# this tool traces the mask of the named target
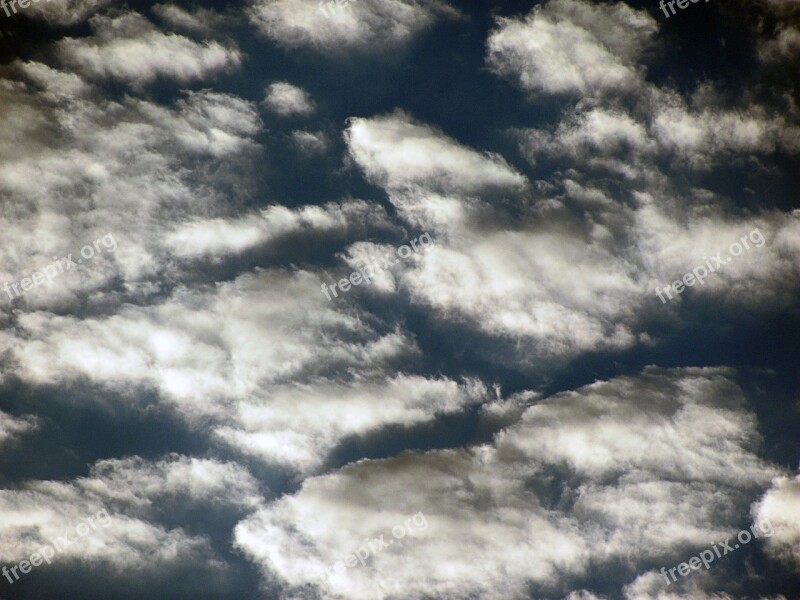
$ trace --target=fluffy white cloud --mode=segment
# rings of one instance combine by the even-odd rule
[[[134,12],[114,17],[95,16],[90,20],[96,35],[88,38],[67,38],[58,42],[58,54],[62,60],[84,74],[94,77],[121,79],[138,88],[159,78],[173,79],[181,83],[202,79],[208,76],[239,68],[242,58],[238,49],[226,47],[214,41],[199,43],[179,35],[163,33],[143,17]]]
[[[469,381],[461,385],[446,379],[429,379],[411,375],[386,376],[412,362],[418,351],[413,341],[400,330],[382,332],[369,325],[370,317],[356,312],[349,304],[326,301],[319,278],[308,272],[259,271],[203,292],[180,291],[159,306],[127,307],[110,317],[80,319],[41,312],[19,315],[19,330],[0,334],[0,344],[10,361],[6,370],[34,385],[68,384],[83,378],[117,391],[134,403],[140,389],[156,389],[167,404],[192,425],[215,432],[218,440],[271,463],[306,473],[321,466],[338,444],[349,437],[366,435],[391,425],[407,427],[433,421],[438,415],[456,413],[484,400],[487,392],[479,382]]]
[[[465,450],[446,450],[404,455],[381,461],[363,461],[332,474],[307,479],[297,493],[281,499],[241,522],[236,530],[236,543],[273,578],[277,577],[286,588],[286,598],[307,584],[317,586],[325,598],[395,598],[380,580],[387,576],[399,583],[399,597],[437,597],[524,598],[537,589],[542,595],[584,573],[589,565],[626,564],[632,575],[652,560],[673,560],[694,547],[707,545],[709,536],[731,534],[756,494],[778,471],[755,456],[759,440],[754,417],[745,410],[743,392],[719,369],[650,370],[641,375],[600,382],[541,401],[528,408],[520,421],[501,433],[493,444]],[[391,545],[368,555],[366,565],[343,569],[334,565],[381,535]],[[392,534],[393,527],[422,512],[426,524],[400,540]]]
[[[177,226],[166,238],[166,244],[175,256],[184,258],[195,257],[219,257],[239,252],[302,232],[320,234],[331,232],[343,233],[358,231],[365,232],[391,228],[386,212],[382,207],[358,200],[350,200],[339,203],[329,203],[323,206],[312,205],[293,209],[280,206],[273,206],[251,215],[236,219],[198,219]]]
[[[367,434],[389,425],[410,426],[433,421],[437,415],[456,413],[485,400],[488,390],[478,381],[469,381],[461,386],[447,379],[430,380],[423,377],[399,375],[389,380],[377,382],[331,383],[274,388],[260,400],[249,399],[236,407],[235,427],[225,426],[217,429],[216,434],[235,447],[268,461],[306,472],[321,466],[332,448],[348,437]]]
[[[435,230],[436,245],[407,263],[406,270],[393,273],[382,287],[393,292],[399,279],[418,302],[430,306],[442,316],[454,316],[474,322],[486,332],[535,341],[536,357],[564,356],[592,348],[622,348],[637,341],[631,327],[632,310],[642,293],[634,264],[616,252],[613,238],[603,230],[581,232],[582,226],[565,224],[562,217],[526,212],[530,226],[513,225],[507,214],[467,195],[498,190],[514,193],[522,191],[527,181],[498,157],[482,154],[463,146],[430,127],[416,123],[402,113],[371,119],[354,119],[346,133],[350,153],[372,182],[385,187],[400,214],[419,228]],[[352,267],[365,251],[355,245],[350,249]],[[553,221],[550,231],[544,224]]]
[[[98,98],[97,90],[73,74],[63,73],[39,63],[14,64],[19,79],[0,90],[13,126],[0,130],[0,159],[9,167],[0,171],[0,225],[6,233],[0,263],[0,280],[13,283],[52,263],[54,257],[78,256],[80,247],[110,233],[119,244],[114,253],[103,252],[88,264],[60,275],[56,284],[35,287],[22,298],[21,306],[64,309],[83,293],[106,288],[114,281],[122,281],[127,291],[135,295],[146,289],[159,289],[152,281],[163,275],[170,250],[163,244],[175,221],[188,221],[193,217],[225,214],[235,211],[235,195],[220,192],[216,166],[224,158],[227,172],[242,170],[243,160],[258,150],[252,139],[262,125],[255,105],[234,96],[207,91],[190,92],[170,107],[128,97],[118,102]],[[241,172],[237,184],[245,191],[249,182],[245,172]],[[9,300],[5,291],[0,306],[7,311]],[[187,171],[187,162],[195,166]]]
[[[0,524],[0,553],[5,561],[18,562],[66,534],[70,543],[60,542],[54,561],[73,560],[108,565],[119,571],[130,569],[166,569],[170,564],[199,562],[216,571],[221,567],[205,538],[189,534],[179,528],[168,529],[157,523],[157,507],[164,508],[168,502],[203,503],[208,506],[240,506],[250,510],[262,502],[257,483],[249,473],[236,464],[174,456],[153,464],[138,458],[101,461],[95,464],[88,476],[69,481],[27,481],[16,489],[0,490],[0,507],[5,517]]]
[[[515,360],[527,362],[568,357],[587,350],[624,348],[651,341],[643,325],[656,296],[654,292],[751,234],[748,252],[709,277],[703,286],[696,286],[692,293],[765,307],[784,305],[800,282],[800,232],[796,213],[765,213],[757,217],[733,219],[725,213],[721,202],[708,201],[694,208],[694,218],[687,223],[676,215],[694,200],[677,197],[662,188],[664,179],[655,166],[655,158],[664,148],[648,128],[621,111],[596,108],[562,124],[554,134],[537,133],[526,140],[527,150],[558,158],[570,157],[581,165],[614,170],[633,181],[644,183],[658,195],[631,190],[629,199],[621,201],[618,192],[582,185],[583,173],[572,171],[562,179],[563,195],[551,193],[534,204],[524,197],[525,181],[500,158],[480,154],[401,113],[368,119],[353,119],[345,135],[350,154],[372,182],[385,188],[402,219],[432,234],[437,244],[385,275],[374,288],[390,293],[402,287],[409,290],[414,300],[433,309],[438,317],[475,325],[484,332],[523,343]],[[365,254],[376,253],[374,245],[354,244],[348,249],[347,264],[356,267]],[[518,198],[513,218],[501,203],[491,203],[491,192]],[[765,237],[754,245],[759,232]]]
[[[500,155],[478,152],[461,145],[434,128],[417,122],[403,112],[398,111],[393,114],[369,119],[351,118],[345,136],[350,154],[373,182],[391,189],[401,189],[420,185],[426,189],[472,193],[494,188],[522,188],[526,182],[525,178],[508,165]]]
[[[652,135],[663,149],[675,153],[679,161],[694,167],[707,167],[721,159],[729,159],[733,156],[768,154],[780,148],[793,154],[800,152],[800,127],[794,125],[782,115],[776,115],[755,104],[745,109],[732,110],[721,108],[713,97],[713,90],[701,88],[691,106],[675,92],[660,90],[653,93],[654,108],[651,127]]]
[[[567,113],[553,131],[542,129],[525,129],[516,131],[523,152],[532,164],[538,164],[542,159],[569,165],[583,172],[612,173],[632,181],[638,179],[652,184],[663,183],[663,177],[656,162],[657,158],[666,158],[682,168],[706,170],[725,161],[752,155],[767,155],[779,148],[790,153],[800,152],[800,128],[792,125],[782,116],[772,114],[757,105],[739,110],[722,109],[712,100],[701,100],[688,103],[674,91],[651,88],[644,96],[643,103],[650,107],[649,117],[635,116],[624,108],[581,106]],[[712,90],[699,90],[708,93]]]
[[[328,12],[324,12],[324,5],[317,0],[253,0],[248,12],[251,21],[263,34],[281,44],[289,46],[306,46],[328,50],[347,48],[369,49],[373,52],[385,48],[395,47],[409,41],[414,35],[431,26],[441,16],[455,17],[459,12],[440,0],[354,0],[343,5],[333,4]]]
[[[205,291],[177,290],[172,298],[158,305],[147,307],[127,306],[111,317],[83,319],[40,312],[20,315],[20,325],[28,341],[11,349],[17,374],[34,383],[49,384],[82,376],[123,391],[132,385],[155,386],[169,399],[180,404],[187,415],[227,413],[229,400],[247,396],[267,385],[289,377],[325,376],[348,369],[368,375],[413,350],[413,343],[404,335],[391,331],[382,336],[348,307],[328,302],[321,291],[321,280],[307,272],[286,273],[280,270],[261,270]]]
[[[774,534],[766,540],[767,550],[769,554],[791,565],[795,570],[800,571],[800,513],[800,475],[793,478],[785,477],[776,478],[764,496],[753,508],[753,517],[756,522],[768,521],[774,530]]]
[[[287,82],[277,82],[269,85],[266,90],[266,95],[264,101],[264,105],[270,110],[281,116],[290,116],[295,115],[306,116],[312,114],[315,109],[314,104],[308,92],[298,87]]]
[[[545,4],[536,6],[525,18],[498,18],[498,28],[490,35],[487,43],[489,64],[499,74],[516,80],[522,88],[531,93],[579,93],[591,95],[601,92],[616,92],[632,90],[641,84],[642,74],[636,63],[657,30],[656,21],[644,11],[638,11],[621,2],[603,5],[597,5],[579,0],[551,0]]]

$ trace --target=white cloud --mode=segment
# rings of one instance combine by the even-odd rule
[[[0,130],[0,160],[9,167],[0,171],[0,226],[4,231],[4,251],[0,257],[0,281],[12,283],[52,263],[54,256],[64,257],[71,252],[76,258],[80,247],[111,232],[118,243],[117,251],[96,257],[88,266],[62,274],[54,284],[38,286],[25,295],[20,306],[65,309],[82,294],[108,288],[115,281],[121,281],[129,292],[152,286],[151,279],[162,279],[169,250],[163,244],[174,222],[231,211],[237,196],[219,190],[218,165],[224,158],[227,172],[241,171],[243,161],[258,150],[252,138],[262,127],[256,106],[235,96],[208,91],[190,92],[170,107],[128,97],[117,102],[99,98],[96,88],[75,75],[58,71],[39,63],[16,63],[13,67],[19,78],[0,91],[13,125]],[[247,191],[248,179],[244,170],[237,179],[237,187]],[[0,307],[8,311],[8,295],[3,291]],[[195,165],[191,170],[184,168],[187,161]]]
[[[455,413],[485,400],[487,391],[479,381],[469,381],[460,386],[448,379],[432,380],[417,376],[399,375],[386,381],[345,384],[331,383],[274,388],[260,400],[252,398],[238,404],[234,418],[235,425],[218,428],[215,433],[222,439],[245,452],[274,463],[286,465],[296,470],[308,472],[321,466],[332,448],[348,437],[367,434],[389,425],[411,426],[433,421],[438,415]]]
[[[767,245],[750,251],[694,289],[693,294],[726,298],[728,302],[767,307],[785,305],[800,281],[797,213],[765,213],[757,217],[730,218],[718,200],[694,208],[694,218],[687,223],[678,216],[691,202],[663,189],[664,179],[653,163],[663,148],[647,127],[618,109],[596,109],[576,113],[552,134],[534,133],[526,141],[528,152],[575,159],[582,170],[560,174],[564,195],[551,194],[535,203],[525,197],[525,180],[501,159],[481,154],[400,113],[369,119],[353,119],[345,135],[350,154],[372,182],[385,188],[400,217],[434,236],[436,245],[382,277],[373,288],[390,293],[404,287],[418,304],[432,308],[439,318],[472,325],[491,335],[521,343],[513,359],[525,363],[569,357],[585,351],[622,349],[650,339],[643,327],[658,288],[667,285],[759,227]],[[634,188],[625,194],[582,184],[585,165],[613,170],[659,194],[655,197]],[[377,253],[374,245],[352,244],[345,260],[353,267],[368,253]],[[755,147],[745,140],[725,142],[738,151]],[[490,201],[493,190],[505,194],[505,204]],[[515,217],[504,206],[515,206]]]
[[[401,45],[407,42],[416,34],[432,26],[440,16],[452,17],[458,15],[457,11],[441,0],[354,0],[343,6],[334,6],[330,14],[326,14],[317,0],[253,0],[248,12],[251,21],[263,34],[281,44],[288,46],[306,46],[327,50],[349,48],[368,49],[372,52]]]
[[[381,335],[348,306],[327,301],[321,291],[321,279],[307,272],[288,273],[275,269],[242,275],[232,282],[220,284],[214,290],[177,290],[172,298],[151,307],[126,306],[110,317],[82,319],[39,312],[20,315],[20,327],[28,339],[11,350],[16,362],[14,371],[30,382],[50,384],[83,376],[121,391],[137,385],[157,387],[166,398],[178,403],[186,416],[228,413],[230,400],[242,398],[283,379],[330,375],[348,369],[363,375],[382,372],[383,367],[413,350],[413,343],[401,333],[391,332]]]
[[[153,12],[160,18],[176,29],[208,35],[216,28],[220,26],[224,21],[225,17],[211,9],[203,8],[196,8],[191,11],[175,4],[158,4],[153,7]]]
[[[412,375],[387,376],[411,364],[419,351],[409,336],[400,330],[382,332],[369,325],[371,318],[354,310],[349,304],[328,302],[321,291],[321,279],[307,272],[257,271],[206,291],[177,290],[173,297],[154,307],[124,307],[111,317],[79,319],[40,312],[19,315],[19,330],[0,334],[0,345],[11,359],[6,370],[33,385],[67,385],[84,379],[122,394],[127,402],[136,403],[141,389],[155,389],[166,404],[193,427],[215,432],[218,440],[271,463],[304,472],[319,468],[338,445],[350,436],[363,436],[390,425],[406,427],[434,421],[437,415],[457,413],[483,400],[486,392],[480,383],[471,381],[461,385],[446,379],[429,379]]]
[[[593,95],[597,93],[629,91],[641,85],[642,74],[636,63],[657,29],[656,21],[644,11],[638,11],[621,2],[597,6],[581,0],[551,0],[545,4],[537,6],[524,18],[498,18],[498,26],[488,39],[488,63],[499,74],[513,79],[525,90],[532,93],[577,93]]]
[[[178,528],[168,529],[156,522],[157,506],[164,508],[163,502],[204,503],[208,506],[242,506],[250,510],[261,502],[256,480],[236,464],[174,456],[153,464],[138,458],[100,461],[94,465],[90,474],[71,481],[27,481],[17,489],[0,489],[0,508],[4,516],[0,526],[0,553],[6,561],[16,561],[27,558],[34,552],[66,533],[73,544],[63,544],[54,561],[77,560],[92,564],[103,563],[119,571],[146,569],[161,570],[177,563],[204,563],[212,570],[218,570],[221,564],[215,557],[206,538],[189,534]],[[82,523],[89,531],[85,535],[76,529]],[[89,518],[95,518],[95,526],[89,528]]]
[[[478,152],[461,145],[434,128],[417,122],[403,112],[398,111],[390,115],[368,119],[360,118],[351,118],[345,136],[350,154],[372,182],[388,188],[399,189],[420,185],[426,189],[472,193],[494,188],[522,189],[526,182],[525,177],[511,168],[503,158],[495,154]]]
[[[371,231],[391,228],[386,212],[382,207],[358,200],[350,200],[339,203],[329,203],[323,206],[312,205],[293,209],[280,206],[273,206],[254,214],[236,219],[199,219],[177,225],[167,237],[165,242],[175,256],[184,258],[197,257],[219,257],[236,253],[298,233],[321,234],[328,232],[346,233],[353,231]]]
[[[58,42],[58,54],[62,60],[82,73],[92,77],[121,79],[138,88],[160,78],[173,79],[181,83],[204,79],[211,75],[236,69],[241,65],[242,55],[237,49],[226,47],[214,41],[199,43],[179,35],[163,33],[143,17],[133,12],[115,17],[96,16],[90,20],[96,35],[88,38],[67,38]]]
[[[792,566],[795,571],[800,571],[800,521],[798,517],[800,513],[800,475],[793,478],[785,477],[776,478],[772,483],[771,487],[753,508],[753,514],[754,522],[760,523],[765,521],[772,526],[774,533],[766,542],[768,554]]]
[[[286,82],[277,82],[269,85],[266,90],[266,95],[264,100],[264,104],[267,108],[281,116],[291,116],[295,115],[306,116],[312,114],[316,108],[308,92],[299,87]]]

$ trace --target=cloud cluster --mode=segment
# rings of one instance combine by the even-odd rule
[[[273,389],[261,399],[249,399],[238,404],[232,426],[222,426],[215,432],[221,439],[245,452],[275,464],[288,466],[298,471],[309,472],[321,466],[333,448],[349,437],[362,436],[392,425],[408,427],[433,422],[438,416],[461,412],[470,406],[484,402],[487,396],[487,389],[478,381],[467,381],[463,386],[447,379],[428,379],[418,376],[399,375],[391,379],[379,381],[286,386]]]
[[[5,516],[0,526],[0,555],[4,560],[16,562],[67,533],[71,544],[64,545],[56,559],[111,566],[115,571],[148,569],[163,570],[181,563],[204,563],[213,570],[220,570],[220,564],[205,537],[191,534],[179,527],[168,528],[160,524],[155,504],[162,508],[171,503],[205,504],[207,508],[226,506],[240,506],[246,509],[255,508],[261,501],[257,481],[239,465],[211,460],[172,456],[154,463],[136,457],[101,461],[94,465],[89,475],[69,481],[27,481],[18,489],[0,490],[0,508]],[[76,524],[102,510],[108,512],[111,524],[82,537],[74,536]]]
[[[450,380],[400,374],[393,378],[386,374],[413,366],[418,349],[405,332],[368,325],[368,316],[326,301],[320,290],[321,279],[309,273],[260,270],[204,292],[180,291],[159,306],[127,307],[110,317],[79,319],[42,312],[19,315],[17,334],[4,333],[0,344],[6,348],[14,374],[35,385],[71,384],[83,378],[118,392],[134,402],[142,390],[153,389],[189,424],[211,430],[220,442],[276,465],[301,472],[320,468],[334,449],[346,438],[374,433],[387,426],[410,426],[432,422],[438,415],[457,413],[485,400],[486,390],[477,380],[459,385]]]
[[[236,529],[236,543],[272,577],[278,577],[290,592],[313,584],[328,598],[385,598],[391,596],[375,582],[386,575],[398,581],[405,596],[524,598],[532,589],[550,595],[588,571],[589,565],[620,565],[632,575],[660,560],[670,561],[687,547],[705,546],[711,537],[729,535],[749,506],[750,498],[778,472],[755,455],[759,438],[754,418],[745,408],[742,392],[722,369],[650,369],[640,375],[600,382],[538,402],[526,410],[519,421],[499,434],[493,444],[467,449],[408,454],[381,461],[363,461],[331,474],[307,479],[297,493],[278,500],[244,520]],[[387,534],[395,524],[418,512],[423,512],[430,527],[370,557],[366,567],[340,572],[330,567],[366,540]]]
[[[772,313],[793,303],[800,288],[800,211],[732,209],[729,199],[704,187],[722,165],[765,172],[768,158],[800,152],[800,131],[794,110],[783,114],[746,96],[726,99],[712,81],[686,92],[648,79],[649,53],[659,51],[656,20],[624,3],[550,0],[520,17],[498,17],[486,41],[486,65],[534,101],[582,95],[549,122],[512,116],[508,138],[520,154],[502,155],[470,145],[404,111],[352,116],[344,123],[344,165],[336,180],[348,184],[356,170],[369,184],[357,198],[381,188],[392,207],[341,194],[312,205],[298,197],[278,205],[268,172],[267,193],[260,190],[264,156],[258,99],[205,89],[208,81],[240,68],[245,55],[229,42],[203,41],[228,17],[166,3],[152,9],[162,23],[189,34],[167,33],[131,11],[93,17],[91,35],[63,38],[52,46],[58,69],[38,62],[13,62],[0,90],[7,122],[0,131],[0,283],[21,277],[109,232],[118,241],[114,252],[0,308],[0,383],[55,397],[79,389],[83,404],[108,399],[137,408],[155,403],[213,453],[239,462],[175,455],[153,461],[137,457],[92,459],[88,477],[23,481],[0,491],[0,554],[8,561],[23,557],[103,507],[112,515],[113,525],[81,540],[64,558],[108,565],[120,570],[169,569],[185,562],[222,570],[217,547],[201,528],[180,524],[183,513],[225,514],[235,546],[282,596],[365,599],[394,597],[377,580],[395,579],[404,597],[601,599],[589,584],[599,571],[628,584],[619,592],[629,600],[729,598],[708,592],[729,574],[721,563],[714,572],[664,592],[657,570],[737,531],[750,509],[777,532],[764,543],[767,554],[796,569],[800,484],[762,458],[756,418],[728,368],[653,368],[546,397],[528,389],[506,398],[472,373],[472,365],[425,354],[439,343],[414,334],[421,320],[436,332],[454,326],[503,350],[487,350],[487,363],[507,363],[524,376],[594,351],[615,352],[659,342],[653,321],[669,318],[676,332],[697,302],[714,301],[713,319],[725,321],[737,308]],[[357,0],[323,13],[316,0],[251,0],[245,13],[259,32],[282,47],[269,51],[352,50],[378,55],[404,46],[457,10],[438,0]],[[328,106],[322,87],[314,95],[271,74],[262,104],[272,115],[304,118],[308,131],[286,127],[287,160],[321,155],[336,147],[316,106]],[[479,430],[500,431],[491,442],[338,465],[391,431],[416,440],[418,432],[478,413]],[[329,302],[320,290],[334,272],[394,251],[384,238],[428,231],[436,243],[377,276],[372,286]],[[664,309],[653,293],[758,227],[767,240]],[[367,565],[339,573],[331,567],[365,542],[423,512],[431,526],[372,554]],[[44,415],[0,412],[0,445],[36,431]],[[797,52],[794,28],[781,27],[759,47],[763,63],[782,61]],[[291,475],[292,490],[264,499],[261,484],[241,465]],[[69,2],[47,10],[51,21],[74,24],[99,8],[103,2]],[[282,262],[279,250],[291,246],[308,252]],[[162,103],[159,82],[181,89]]]
[[[587,350],[627,348],[648,338],[644,322],[657,285],[665,285],[759,226],[770,243],[728,268],[695,293],[728,297],[736,289],[738,301],[766,306],[787,303],[786,289],[799,285],[798,213],[767,213],[758,218],[730,218],[719,203],[707,201],[695,210],[695,218],[687,223],[672,210],[692,202],[662,188],[654,157],[660,146],[637,121],[618,112],[596,109],[585,112],[574,123],[567,120],[553,136],[527,134],[524,144],[528,150],[602,169],[616,171],[649,184],[650,193],[632,189],[628,201],[619,201],[610,191],[586,186],[579,171],[560,180],[561,196],[554,193],[532,205],[525,197],[527,180],[499,157],[476,152],[401,113],[367,119],[353,119],[345,135],[351,156],[372,182],[385,188],[401,216],[416,227],[435,232],[437,245],[395,274],[387,289],[405,287],[420,304],[433,308],[440,316],[470,323],[488,334],[525,340],[529,358],[568,357]],[[525,219],[516,219],[488,198],[502,193]],[[571,209],[583,214],[577,219]]]
[[[158,4],[153,7],[153,11],[157,16],[176,29],[204,35],[208,35],[225,22],[225,17],[211,9],[203,8],[197,8],[193,10],[188,10],[176,4]]]
[[[0,176],[0,198],[5,251],[0,259],[1,281],[15,281],[52,261],[54,255],[63,256],[110,232],[120,244],[116,252],[96,258],[90,267],[65,273],[57,286],[40,286],[24,298],[30,307],[68,306],[81,292],[92,292],[122,280],[125,291],[134,293],[155,287],[151,282],[164,274],[166,257],[170,252],[163,241],[175,218],[189,219],[193,215],[221,214],[222,198],[215,166],[225,159],[229,170],[236,171],[257,148],[251,138],[262,128],[255,105],[231,95],[208,91],[188,92],[171,106],[128,97],[118,102],[100,98],[97,89],[77,76],[37,63],[15,64],[20,79],[0,92],[16,125],[0,132],[0,156],[7,167]]]

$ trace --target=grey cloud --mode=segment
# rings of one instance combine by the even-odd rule
[[[19,438],[21,436],[34,431],[38,428],[38,419],[32,415],[21,417],[15,417],[4,412],[0,411],[0,446],[4,445]]]

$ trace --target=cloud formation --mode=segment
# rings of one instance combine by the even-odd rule
[[[522,19],[498,18],[496,30],[492,32],[487,43],[489,64],[498,74],[512,78],[525,90],[531,93],[561,94],[565,93],[594,95],[604,93],[619,93],[631,90],[641,84],[643,70],[637,65],[642,53],[651,43],[657,28],[655,20],[644,11],[637,11],[621,1],[603,6],[577,0],[551,0],[538,6]]]
[[[266,90],[266,96],[264,100],[264,105],[270,110],[281,116],[291,116],[296,115],[303,116],[307,116],[313,113],[315,109],[313,102],[309,94],[304,90],[287,82],[276,82],[269,85]]]
[[[321,50],[353,49],[378,51],[404,45],[417,34],[431,27],[440,17],[455,17],[459,12],[441,0],[359,0],[337,7],[328,14],[320,10],[320,3],[315,0],[253,0],[248,11],[250,20],[262,34],[282,45],[292,47],[305,46]]]
[[[754,454],[759,440],[754,417],[744,407],[744,396],[724,369],[663,370],[652,368],[639,375],[600,382],[538,402],[526,410],[519,421],[499,434],[493,444],[468,449],[410,453],[382,461],[363,461],[331,474],[307,479],[300,490],[247,517],[236,529],[236,543],[272,577],[278,577],[289,594],[311,584],[329,598],[386,598],[392,595],[378,584],[383,576],[398,581],[405,597],[421,596],[523,598],[532,590],[547,595],[585,573],[589,566],[624,563],[631,574],[658,560],[671,560],[689,548],[707,545],[709,537],[729,535],[748,508],[750,499],[777,471]],[[366,541],[384,535],[387,541],[392,527],[418,511],[425,515],[429,528],[370,557],[367,566],[338,571],[331,567]]]
[[[83,74],[97,78],[112,78],[124,81],[138,88],[151,83],[160,78],[185,83],[238,68],[242,61],[242,55],[237,49],[226,47],[215,41],[199,43],[179,35],[163,33],[143,17],[134,12],[115,17],[95,16],[90,21],[96,34],[90,38],[66,38],[58,43],[59,56],[63,61]]]

